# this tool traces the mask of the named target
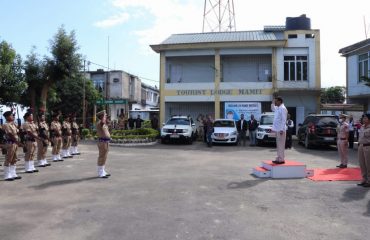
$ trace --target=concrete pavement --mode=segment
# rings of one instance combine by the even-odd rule
[[[94,143],[85,143],[80,146],[81,155],[63,162],[54,163],[49,168],[40,168],[40,174],[20,174],[24,179],[14,182],[0,181],[0,240],[24,239],[57,240],[105,239],[151,240],[194,239],[198,240],[215,239],[235,240],[240,239],[344,239],[367,239],[370,234],[370,198],[369,189],[357,187],[354,182],[315,182],[305,179],[270,180],[254,178],[251,174],[251,169],[263,160],[271,160],[275,155],[275,149],[271,147],[261,147],[217,146],[208,149],[201,142],[190,145],[180,145],[176,144],[126,148],[111,147],[108,160],[107,169],[112,175],[109,179],[96,179],[96,167],[97,149]],[[305,162],[309,168],[331,168],[339,164],[338,155],[335,149],[321,149],[307,150],[300,146],[295,145],[293,149],[286,152],[287,159]],[[356,166],[356,150],[350,150],[351,165]]]

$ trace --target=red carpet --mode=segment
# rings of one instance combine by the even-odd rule
[[[340,168],[336,168],[334,169],[314,169],[314,175],[311,177],[307,177],[310,179],[314,181],[358,181],[362,180],[360,168],[346,168],[342,169]]]

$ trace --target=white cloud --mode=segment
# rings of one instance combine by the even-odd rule
[[[115,26],[123,23],[128,21],[130,17],[131,16],[127,13],[124,12],[117,15],[112,16],[107,19],[94,23],[94,26],[101,28],[107,28]]]

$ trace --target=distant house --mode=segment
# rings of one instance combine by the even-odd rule
[[[339,50],[339,52],[342,56],[346,58],[346,84],[348,101],[346,102],[353,104],[360,104],[364,106],[365,111],[370,112],[370,87],[366,86],[362,78],[365,76],[370,78],[370,38],[365,40],[346,47]]]
[[[142,83],[140,78],[136,76],[121,70],[104,71],[103,69],[99,69],[96,71],[89,71],[85,73],[87,78],[92,81],[96,89],[100,92],[104,99],[99,100],[97,104],[106,105],[108,113],[111,117],[112,120],[117,120],[119,115],[123,113],[127,116],[131,111],[140,110],[146,110],[152,107],[158,107],[156,101],[158,101],[159,90],[146,84]]]

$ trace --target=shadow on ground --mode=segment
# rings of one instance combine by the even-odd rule
[[[64,185],[76,183],[97,179],[99,178],[97,177],[90,177],[86,178],[78,179],[74,179],[62,180],[49,182],[39,185],[35,186],[31,186],[31,188],[33,188],[36,190],[41,190],[52,187]]]

